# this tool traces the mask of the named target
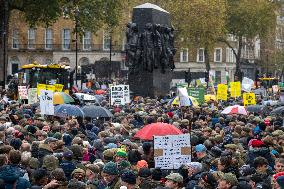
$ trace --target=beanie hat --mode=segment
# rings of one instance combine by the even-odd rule
[[[198,152],[206,152],[207,148],[202,144],[199,144],[195,146],[195,151]]]
[[[130,168],[131,166],[130,162],[125,160],[122,160],[119,164],[118,166],[120,171],[127,168]]]
[[[59,162],[57,158],[53,155],[46,155],[43,159],[43,163],[42,167],[48,169],[46,170],[51,171],[57,168],[58,168]]]
[[[146,168],[144,167],[140,169],[138,173],[139,176],[145,178],[150,177],[151,176],[151,172],[149,168]]]
[[[152,170],[152,179],[156,181],[160,181],[162,177],[162,172],[160,168],[156,168]]]
[[[64,134],[63,136],[63,140],[66,146],[70,146],[72,141],[72,139],[70,135],[68,134]]]
[[[37,169],[39,167],[40,163],[38,159],[33,157],[31,157],[29,161],[29,164],[30,168],[35,169]]]
[[[137,176],[136,175],[133,171],[129,170],[125,171],[123,174],[122,172],[121,179],[122,181],[127,183],[130,184],[134,185],[136,184],[136,180]]]
[[[145,160],[141,160],[137,162],[137,169],[140,170],[142,168],[148,168],[148,164]]]
[[[118,169],[115,163],[113,162],[109,162],[107,163],[106,163],[103,169],[103,172],[110,175],[118,175]]]
[[[116,152],[116,156],[127,158],[128,156],[127,157],[127,152],[121,149],[120,149]]]
[[[55,138],[59,140],[61,140],[62,136],[63,135],[59,132],[57,132],[52,136]]]

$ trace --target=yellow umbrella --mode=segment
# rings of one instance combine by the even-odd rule
[[[74,101],[74,99],[69,95],[63,92],[55,92],[53,96],[53,104],[66,104],[73,103]]]
[[[177,96],[178,97],[174,97],[170,102],[171,105],[179,105],[179,97]],[[194,107],[195,105],[195,107],[199,105],[199,104],[196,98],[192,97],[193,96],[188,96],[191,101],[193,105]]]
[[[216,101],[216,95],[208,94],[204,96],[205,102],[209,102],[211,100]]]

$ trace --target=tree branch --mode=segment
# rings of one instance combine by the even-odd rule
[[[235,56],[236,58],[237,56],[237,54],[235,50],[231,44],[225,39],[223,38],[219,38],[218,41],[225,43],[228,47],[232,49],[233,53]]]

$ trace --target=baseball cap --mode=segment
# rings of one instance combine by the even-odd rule
[[[171,174],[165,177],[167,179],[175,182],[182,183],[183,183],[183,177],[178,173],[171,173]]]

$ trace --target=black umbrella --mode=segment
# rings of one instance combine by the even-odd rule
[[[257,113],[268,113],[268,111],[269,111],[267,106],[263,105],[250,105],[246,107],[246,108],[248,112]]]
[[[89,105],[91,106],[86,106],[82,108],[83,112],[85,113],[85,117],[96,118],[108,118],[113,117],[113,114],[107,109],[103,107],[99,106]]]
[[[284,106],[282,106],[277,108],[276,108],[272,110],[271,115],[283,115],[284,113]]]
[[[55,115],[60,117],[73,116],[80,117],[84,117],[84,112],[78,107],[74,105],[66,104],[63,104],[55,106]]]

